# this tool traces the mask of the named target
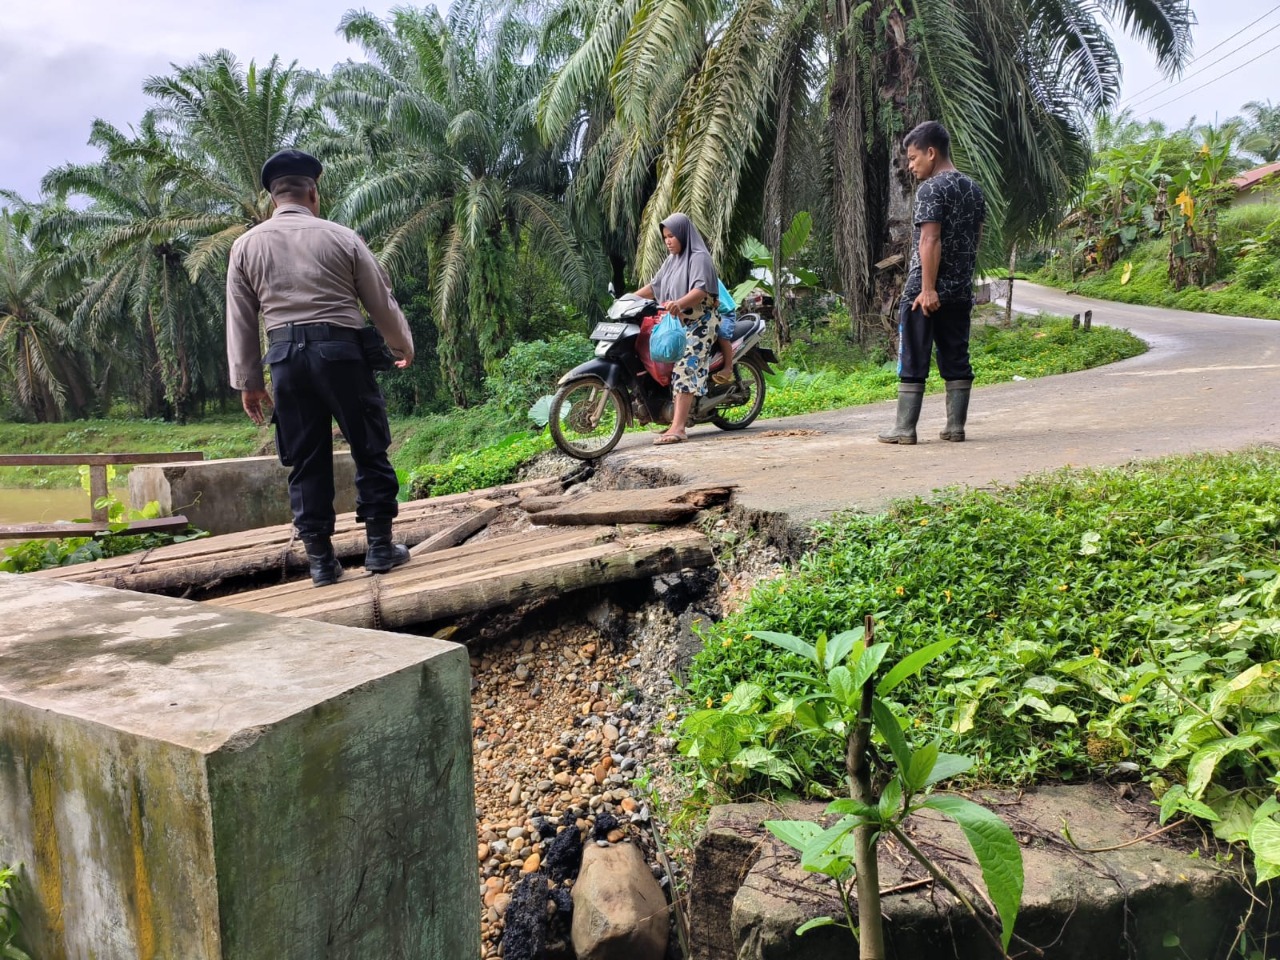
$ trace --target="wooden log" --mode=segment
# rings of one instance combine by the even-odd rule
[[[534,524],[555,525],[587,525],[629,523],[678,523],[688,520],[701,509],[727,502],[732,494],[733,485],[687,485],[650,489],[601,491],[589,494],[573,502],[532,514],[531,519]]]
[[[451,564],[451,555],[468,547],[452,548],[420,559],[433,561],[434,573],[426,576],[416,560],[385,575],[345,578],[333,586],[315,590],[308,584],[295,584],[209,601],[216,604],[274,614],[359,626],[393,629],[560,595],[579,589],[652,576],[691,566],[705,566],[714,562],[710,542],[694,530],[661,530],[622,540],[615,536],[533,537],[523,534],[487,541],[488,551],[473,551],[470,564]],[[553,541],[560,546],[550,550]]]
[[[196,596],[229,579],[280,577],[306,569],[305,553],[291,523],[160,547],[144,553],[34,572],[30,576],[101,584],[146,592],[185,593]],[[402,504],[394,528],[396,539],[411,547],[468,518],[474,504],[513,503],[520,492],[530,490],[545,494],[560,488],[558,479],[541,479]],[[363,524],[356,522],[354,512],[338,516],[333,537],[335,552],[342,559],[362,558],[367,546]]]
[[[123,524],[113,524],[106,521],[91,521],[93,522],[38,524],[16,524],[0,526],[0,539],[51,539],[84,537],[116,530]],[[167,517],[130,521],[116,532],[134,534],[183,531],[190,525],[187,518],[181,515]]]
[[[488,501],[493,504],[445,529],[412,547],[409,552],[411,557],[434,552],[457,546],[486,526],[502,511],[502,505]]]

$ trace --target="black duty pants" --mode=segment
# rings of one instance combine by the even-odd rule
[[[331,535],[335,524],[332,423],[335,419],[351,450],[356,467],[357,520],[390,520],[398,514],[398,481],[387,455],[391,439],[384,398],[357,342],[333,339],[311,339],[315,331],[303,330],[297,339],[272,342],[264,361],[270,363],[274,394],[277,451],[282,464],[291,467],[288,483],[294,523],[299,535]]]
[[[966,303],[944,303],[931,315],[927,315],[919,308],[913,310],[909,301],[903,301],[900,310],[898,375],[902,383],[924,383],[928,377],[931,355],[936,344],[938,370],[944,380],[973,380],[973,374],[969,357],[969,341],[972,304]]]

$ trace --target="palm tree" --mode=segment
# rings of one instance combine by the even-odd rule
[[[63,245],[59,273],[79,277],[83,284],[74,296],[73,326],[80,341],[93,347],[99,358],[103,394],[109,394],[113,374],[124,368],[138,373],[131,384],[145,416],[168,414],[184,421],[199,399],[222,391],[225,371],[222,344],[222,294],[220,281],[212,270],[189,274],[186,264],[197,241],[218,232],[223,216],[203,199],[161,184],[137,156],[160,150],[153,123],[144,121],[141,136],[130,139],[104,121],[97,121],[90,141],[108,156],[97,163],[63,166],[47,173],[41,188],[61,202],[71,195],[91,202],[83,208],[60,206],[39,220],[36,237]]]
[[[430,277],[433,317],[439,331],[441,367],[455,402],[464,406],[478,398],[480,363],[490,367],[506,350],[515,307],[509,278],[517,252],[527,246],[551,265],[570,296],[584,305],[591,296],[595,274],[591,258],[584,254],[561,202],[570,181],[564,138],[544,144],[534,124],[533,105],[547,72],[534,53],[535,30],[510,10],[488,23],[479,4],[459,1],[445,18],[436,10],[397,8],[386,22],[360,10],[347,13],[340,31],[365,50],[369,63],[346,63],[336,70],[325,102],[350,134],[340,154],[327,156],[349,185],[334,214],[372,238],[381,260],[395,273],[414,268],[425,253]]]
[[[316,101],[322,82],[319,75],[298,70],[295,62],[286,67],[275,55],[263,68],[251,60],[245,69],[230,51],[222,50],[175,69],[174,74],[149,78],[142,89],[157,102],[146,119],[155,135],[130,143],[120,143],[109,152],[109,159],[139,158],[146,164],[146,176],[159,184],[180,190],[191,202],[190,209],[175,213],[197,238],[184,260],[193,277],[208,269],[219,271],[226,263],[231,245],[245,230],[271,217],[271,198],[259,185],[261,166],[277,150],[302,144],[316,133],[321,117]]]
[[[1251,101],[1243,106],[1243,111],[1249,119],[1249,127],[1241,143],[1243,149],[1259,157],[1265,165],[1280,160],[1280,105],[1273,105],[1269,99],[1265,101]]]
[[[10,398],[28,415],[40,422],[59,421],[65,412],[82,413],[86,405],[81,366],[67,325],[53,308],[48,296],[47,281],[48,260],[28,241],[32,220],[29,210],[12,211],[0,207],[0,362],[13,393]]]
[[[937,116],[952,130],[957,162],[980,177],[992,203],[995,236],[1015,235],[1048,223],[1087,165],[1085,117],[1118,97],[1120,64],[1103,16],[1144,40],[1167,68],[1182,64],[1188,52],[1190,16],[1187,0],[916,0],[908,2],[827,0],[566,0],[562,20],[580,25],[581,38],[549,83],[540,108],[544,128],[552,133],[587,110],[588,97],[606,89],[612,101],[616,142],[632,137],[660,146],[654,190],[644,204],[637,257],[642,275],[663,255],[653,225],[676,207],[692,214],[724,261],[736,245],[742,209],[751,209],[759,186],[767,242],[788,219],[787,169],[794,161],[791,140],[807,119],[819,119],[830,164],[831,226],[840,282],[855,317],[883,304],[894,284],[872,266],[907,250],[911,188],[899,157],[901,135],[921,118]]]

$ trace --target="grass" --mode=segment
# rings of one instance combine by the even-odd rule
[[[954,638],[957,645],[919,678],[895,692],[922,742],[936,737],[945,750],[978,757],[977,778],[1011,785],[1046,779],[1077,780],[1105,772],[1118,758],[1131,758],[1152,778],[1182,705],[1151,675],[1183,663],[1215,679],[1280,656],[1275,606],[1280,584],[1280,452],[1256,451],[1231,455],[1175,458],[1122,469],[1057,472],[992,492],[949,492],[934,501],[910,500],[879,516],[845,516],[819,527],[816,547],[786,575],[758,586],[742,609],[711,628],[687,678],[687,692],[693,707],[720,705],[738,684],[749,681],[767,689],[776,703],[805,691],[791,672],[802,668],[799,659],[752,636],[753,629],[787,632],[810,639],[850,629],[871,613],[879,622],[878,639],[891,641],[890,663],[939,639]],[[808,777],[839,793],[844,761],[835,742],[809,762]],[[786,792],[756,777],[740,784],[743,792]],[[771,746],[781,754],[793,748],[784,734]]]

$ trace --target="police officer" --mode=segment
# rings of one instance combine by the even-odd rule
[[[332,420],[336,420],[356,463],[357,519],[365,523],[368,546],[364,568],[381,574],[409,559],[406,547],[392,543],[392,522],[397,513],[398,480],[386,454],[391,440],[385,402],[362,348],[363,306],[401,369],[408,366],[414,357],[413,339],[384,273],[361,238],[350,229],[320,218],[317,180],[323,169],[317,158],[297,150],[281,150],[266,161],[260,174],[263,187],[273,196],[273,218],[247,231],[232,246],[227,281],[227,346],[231,385],[241,391],[243,408],[255,425],[265,423],[263,404],[272,400],[265,388],[263,362],[271,365],[277,450],[282,464],[291,467],[288,481],[295,528],[306,549],[315,586],[333,584],[343,573],[330,542],[335,522],[332,435]],[[269,344],[265,357],[261,355],[258,327],[260,314]]]

